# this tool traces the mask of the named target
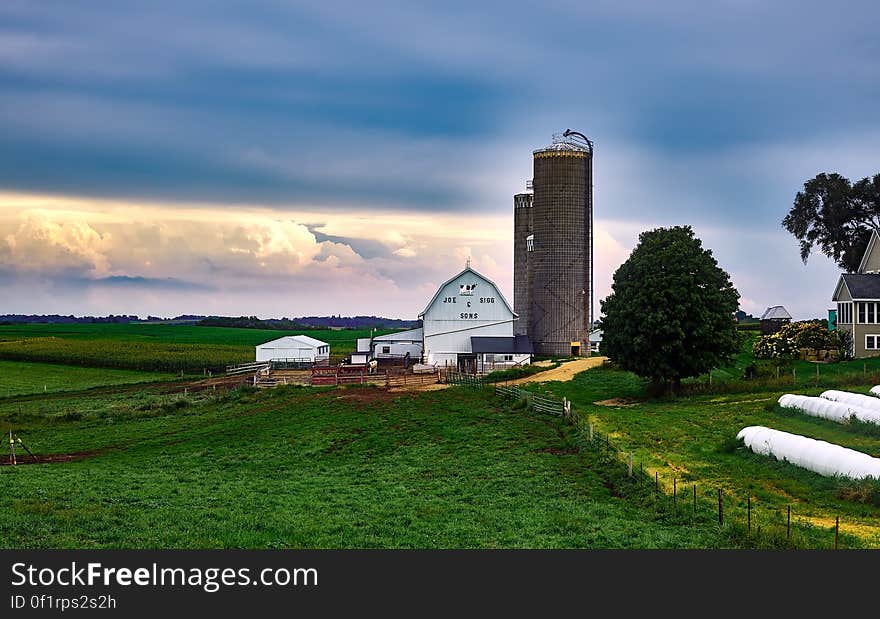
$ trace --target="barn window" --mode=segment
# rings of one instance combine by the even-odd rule
[[[383,346],[382,349],[382,353],[385,354],[390,354],[390,346]]]
[[[513,361],[513,355],[504,355],[504,361]]]
[[[534,235],[532,234],[533,235],[528,235],[526,238],[526,248],[528,252],[534,251]]]

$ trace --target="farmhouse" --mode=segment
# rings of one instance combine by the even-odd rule
[[[832,299],[837,305],[836,320],[836,328],[849,333],[852,337],[853,355],[856,359],[880,355],[880,235],[874,230],[857,272],[841,274],[834,292]]]
[[[532,346],[527,335],[514,338],[514,324],[518,317],[494,283],[474,270],[468,265],[464,270],[440,286],[437,292],[419,317],[423,322],[423,358],[427,364],[456,368],[462,371],[472,373],[485,370],[487,362],[493,367],[496,363],[509,366],[527,364],[531,361]]]
[[[294,335],[280,338],[256,346],[256,362],[283,360],[289,361],[314,363],[329,360],[330,347],[327,343],[305,335]]]

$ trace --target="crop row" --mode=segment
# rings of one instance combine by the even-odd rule
[[[200,373],[206,369],[213,371],[224,370],[225,365],[253,361],[253,348],[249,346],[217,344],[186,344],[98,339],[82,340],[51,337],[39,337],[0,342],[0,359],[64,364],[90,367],[119,368],[146,371]]]

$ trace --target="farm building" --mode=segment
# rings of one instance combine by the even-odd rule
[[[523,334],[518,338],[514,338],[514,324],[518,317],[494,283],[475,271],[468,265],[465,269],[442,285],[419,317],[423,322],[423,359],[427,364],[457,368],[461,371],[473,373],[479,370],[478,354],[482,359],[502,357],[501,363],[516,364],[530,363],[532,346],[527,335]]]
[[[513,337],[487,337],[475,336],[471,337],[471,349],[476,358],[476,373],[487,373],[497,369],[519,365],[529,364],[533,352],[532,345],[527,335],[520,334]]]
[[[775,333],[784,325],[790,323],[792,317],[786,309],[780,305],[768,307],[760,319],[761,331],[762,335],[767,335]]]
[[[329,360],[330,347],[327,343],[305,335],[285,336],[256,346],[256,361],[271,361],[282,360],[312,363]]]
[[[356,351],[351,356],[351,364],[358,365],[363,365],[368,364],[372,357],[371,348],[371,338],[357,338]]]
[[[590,352],[600,353],[600,351],[603,334],[602,329],[593,329],[590,333],[589,337],[590,347]]]
[[[421,360],[423,347],[423,328],[417,328],[376,337],[372,341],[372,359],[412,359],[416,361]]]
[[[880,236],[874,230],[857,272],[841,274],[834,292],[832,299],[837,305],[836,318],[836,329],[850,333],[852,338],[853,355],[856,359],[880,355]]]

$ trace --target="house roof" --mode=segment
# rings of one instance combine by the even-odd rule
[[[494,282],[489,279],[468,266],[465,269],[446,281],[438,287],[437,291],[425,308],[419,315],[421,319],[439,296],[444,287],[461,276],[468,272],[469,272],[482,279],[493,286],[496,290],[501,300],[514,317],[519,317],[513,310],[512,306],[508,303],[500,289]]]
[[[498,336],[474,336],[470,338],[471,342],[472,352],[476,354],[492,353],[499,354],[533,354],[533,347],[527,335],[517,335],[512,337]]]
[[[848,289],[853,299],[861,300],[870,299],[880,299],[880,274],[875,274],[871,273],[865,274],[854,274],[846,273],[841,276],[843,282]]]
[[[870,256],[874,250],[877,242],[880,236],[876,230],[872,230],[872,234],[861,261],[858,269],[858,273],[865,273],[867,268],[867,264]]]
[[[310,348],[324,346],[328,346],[330,344],[305,335],[293,335],[291,336],[286,336],[258,345],[257,348],[267,347],[268,348]]]
[[[417,328],[384,335],[373,338],[374,341],[423,341],[423,328]]]
[[[790,320],[792,317],[782,305],[769,307],[760,318],[762,320]]]

